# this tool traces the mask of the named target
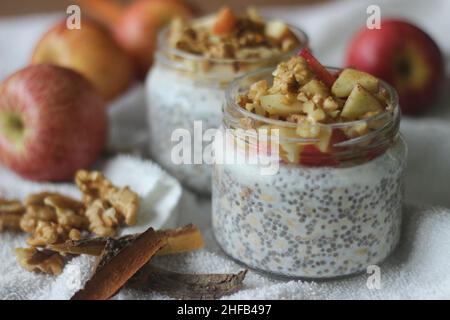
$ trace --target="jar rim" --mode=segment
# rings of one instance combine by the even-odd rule
[[[159,32],[158,39],[158,47],[156,55],[160,57],[162,52],[169,55],[189,61],[200,62],[207,62],[216,64],[231,65],[237,63],[245,63],[249,64],[256,63],[278,59],[282,60],[298,52],[302,49],[308,47],[309,43],[309,39],[306,33],[301,29],[291,24],[287,23],[286,24],[289,28],[299,40],[300,44],[290,51],[277,54],[262,58],[232,59],[234,58],[210,58],[200,55],[187,52],[170,46],[168,42],[168,33],[171,26],[166,26]]]

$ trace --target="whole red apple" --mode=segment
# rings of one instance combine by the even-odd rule
[[[113,27],[114,33],[116,38],[121,45],[135,60],[139,68],[141,77],[145,76],[153,61],[153,53],[157,45],[157,38],[159,30],[176,16],[186,17],[191,15],[191,9],[187,7],[184,3],[178,0],[138,0],[125,9],[123,13]]]
[[[0,86],[0,161],[15,172],[26,178],[39,181],[59,181],[71,179],[78,169],[85,168],[92,164],[97,158],[105,143],[107,134],[107,117],[104,99],[84,77],[72,70],[52,65],[33,65],[21,70],[7,78]]]
[[[406,114],[416,114],[423,111],[432,106],[438,96],[443,81],[444,71],[444,61],[443,56],[438,46],[430,36],[413,24],[404,21],[394,20],[382,20],[380,29],[372,29],[364,28],[356,34],[348,48],[346,62],[348,66],[368,72],[380,78],[393,85],[399,93],[401,109]]]
[[[40,40],[36,46],[31,59],[31,63],[55,64],[78,71],[94,84],[94,85],[107,100],[114,98],[126,90],[132,82],[135,76],[134,66],[131,60],[124,50],[119,46],[108,30],[98,23],[87,19],[83,19],[81,25],[81,29],[68,29],[64,20],[53,26]]]

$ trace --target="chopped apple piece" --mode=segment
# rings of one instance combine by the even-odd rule
[[[299,137],[306,138],[317,138],[320,132],[319,128],[317,125],[308,123],[299,123],[297,128],[296,131],[296,132]]]
[[[299,163],[301,151],[302,151],[302,145],[298,143],[282,143],[281,145],[280,156],[284,161],[295,164]]]
[[[221,9],[218,14],[215,22],[212,28],[212,32],[217,35],[229,33],[233,29],[237,22],[237,18],[231,9],[227,7],[226,7],[222,9]]]
[[[360,71],[352,69],[346,69],[341,72],[338,78],[334,83],[332,87],[332,92],[335,96],[343,98],[344,97],[348,97],[356,85],[359,84],[369,91],[374,93],[378,91],[379,85],[379,80],[375,77],[367,73]]]
[[[275,20],[267,22],[265,29],[265,34],[270,37],[275,39],[280,40],[290,35],[292,33],[291,32],[288,26],[283,22],[278,20]]]
[[[261,106],[271,115],[287,116],[294,113],[298,113],[302,111],[303,107],[302,102],[298,101],[290,105],[284,103],[285,96],[281,94],[275,94],[271,95],[265,95],[260,98]]]
[[[248,7],[246,11],[246,13],[249,19],[255,22],[264,23],[264,18],[259,14],[258,10],[254,7]]]
[[[321,129],[320,127],[319,141],[316,145],[319,150],[324,153],[329,152],[331,139],[333,131],[331,128],[327,127],[322,127]]]
[[[369,112],[381,111],[384,108],[377,98],[362,86],[360,84],[356,84],[346,102],[344,106],[342,111],[341,116],[345,118],[357,118]]]
[[[325,85],[324,83],[317,79],[312,79],[301,88],[300,91],[311,97],[315,95],[318,95],[324,97],[324,98],[329,96],[330,94],[329,90]]]
[[[296,142],[289,142],[283,139],[288,138],[300,138],[296,133],[296,128],[281,128],[275,127],[273,129],[279,129],[280,145],[280,150],[279,152],[281,159],[289,163],[295,163],[295,164],[299,163],[300,155],[303,145]]]

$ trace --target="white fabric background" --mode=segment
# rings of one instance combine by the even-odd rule
[[[450,101],[447,84],[445,97],[430,113],[414,119],[403,118],[401,129],[409,145],[408,167],[406,174],[406,203],[404,211],[405,220],[402,245],[381,267],[382,277],[382,290],[368,290],[366,286],[367,275],[361,275],[338,281],[326,282],[310,282],[274,279],[251,271],[246,278],[244,290],[228,298],[245,299],[349,299],[450,298],[450,209]],[[387,0],[381,1],[349,0],[307,8],[277,8],[263,11],[265,14],[282,18],[305,29],[310,36],[312,49],[325,64],[338,66],[342,64],[346,44],[356,30],[365,22],[367,5],[380,4],[383,16],[410,18],[425,28],[445,51],[446,57],[450,57],[450,21],[447,16],[450,11],[450,0]],[[18,268],[11,249],[23,244],[23,238],[6,233],[0,235],[0,299],[39,298],[68,298],[88,277],[92,259],[81,257],[73,260],[60,277],[54,278],[28,273]],[[158,258],[156,262],[175,269],[196,272],[224,272],[237,271],[240,267],[222,255],[212,236],[209,224],[210,206],[208,199],[198,199],[185,191],[182,201],[183,211],[179,219],[179,225],[191,222],[197,223],[203,230],[207,239],[207,248],[199,252],[171,257]],[[26,64],[35,41],[59,17],[53,15],[10,18],[0,20],[0,79]],[[144,101],[141,87],[137,87],[114,104],[111,110],[112,127],[111,142],[115,147],[127,147],[130,140],[139,147],[145,143]],[[23,184],[7,170],[0,167],[0,193],[23,195]],[[142,294],[124,290],[116,297],[120,299],[137,298],[167,298],[156,293]]]

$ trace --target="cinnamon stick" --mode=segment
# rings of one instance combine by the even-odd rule
[[[126,282],[152,258],[166,243],[164,235],[150,228],[140,235],[133,241],[123,248],[119,248],[118,252],[109,252],[111,246],[105,246],[103,264],[99,265],[91,279],[86,283],[85,287],[76,293],[71,300],[105,300],[110,298],[121,289]],[[110,243],[115,240],[109,239]]]

